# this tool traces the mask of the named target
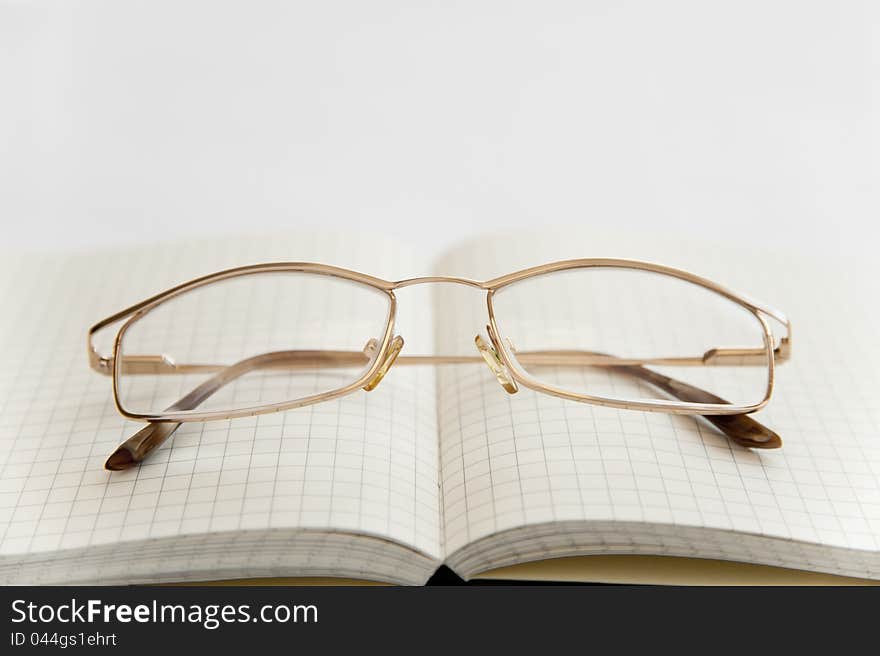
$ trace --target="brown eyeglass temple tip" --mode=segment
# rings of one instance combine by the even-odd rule
[[[104,466],[107,471],[121,471],[132,467],[139,461],[135,461],[132,453],[120,445],[107,459]]]
[[[119,446],[108,458],[105,463],[105,469],[112,471],[119,471],[131,468],[138,464],[152,452],[167,440],[177,429],[181,424],[177,422],[151,422],[138,431]]]

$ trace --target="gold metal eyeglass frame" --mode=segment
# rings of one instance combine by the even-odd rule
[[[515,394],[520,386],[565,399],[615,408],[703,416],[735,443],[751,448],[778,448],[782,442],[776,433],[746,415],[766,406],[773,392],[775,364],[788,360],[791,353],[791,324],[783,313],[734,292],[714,282],[682,270],[635,260],[596,258],[561,261],[529,268],[483,282],[459,277],[432,276],[390,281],[334,266],[300,262],[258,264],[229,269],[193,279],[139,302],[96,323],[88,332],[88,352],[91,369],[113,377],[114,402],[122,416],[148,422],[146,426],[120,445],[107,460],[106,469],[117,470],[134,466],[170,437],[181,423],[228,419],[288,410],[335,399],[362,389],[374,390],[393,364],[453,364],[485,361],[507,393]],[[627,359],[590,351],[544,351],[514,352],[498,328],[492,297],[505,286],[536,276],[566,270],[597,267],[647,271],[677,278],[717,293],[748,310],[761,324],[763,348],[713,348],[692,357]],[[166,355],[122,355],[121,343],[130,326],[163,302],[197,288],[228,279],[257,274],[282,272],[324,275],[362,284],[388,294],[390,308],[382,340],[370,339],[363,351],[290,350],[261,354],[230,365],[217,364],[177,363]],[[402,356],[403,337],[394,335],[397,302],[395,290],[426,283],[447,283],[464,285],[487,292],[489,343],[478,334],[475,339],[478,356]],[[251,371],[264,368],[344,367],[371,364],[358,380],[342,388],[294,400],[226,411],[197,411],[198,405],[222,386]],[[623,400],[576,393],[539,382],[514,363],[522,364],[609,367],[642,380],[677,400]],[[645,365],[707,366],[724,365],[759,365],[769,367],[764,398],[752,405],[734,405],[704,390],[656,372]],[[137,413],[124,408],[120,396],[120,377],[124,374],[166,374],[200,372],[215,374],[161,413]],[[101,355],[93,343],[96,332],[124,320],[116,335],[111,356]],[[766,318],[771,318],[785,327],[785,334],[776,344]]]

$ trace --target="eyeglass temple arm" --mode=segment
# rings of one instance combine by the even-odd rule
[[[242,360],[237,363],[220,368],[215,374],[165,410],[178,411],[194,409],[223,386],[253,370],[278,367],[287,368],[308,368],[316,366],[353,366],[366,364],[369,360],[369,343],[366,352],[332,351],[282,351],[263,354]],[[723,404],[728,402],[704,390],[638,365],[621,363],[613,364],[615,357],[587,352],[537,353],[518,353],[517,357],[524,360],[535,359],[540,363],[546,363],[552,354],[557,364],[581,366],[591,357],[598,356],[603,366],[612,366],[623,373],[642,379],[678,399],[686,402]],[[180,427],[180,422],[151,422],[120,445],[108,459],[104,466],[110,470],[121,470],[134,466],[167,440]],[[760,448],[776,448],[782,445],[778,434],[746,415],[702,416],[735,442],[745,447]],[[455,358],[463,362],[480,361],[478,357]],[[422,362],[420,356],[411,356],[410,361]],[[204,370],[215,370],[216,365],[204,365]],[[155,356],[142,356],[152,359],[152,366],[156,364]],[[405,361],[406,356],[400,356],[397,361]]]

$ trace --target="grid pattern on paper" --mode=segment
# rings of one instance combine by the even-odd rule
[[[0,303],[7,309],[0,328],[3,345],[0,369],[0,553],[3,557],[114,544],[121,541],[295,528],[358,532],[398,542],[434,557],[440,551],[436,414],[433,370],[417,367],[397,370],[374,391],[292,411],[229,421],[184,424],[167,444],[139,468],[108,474],[101,466],[108,453],[139,426],[120,418],[113,406],[109,379],[87,368],[84,331],[95,320],[182,280],[225,267],[262,261],[309,260],[367,269],[372,263],[380,276],[413,266],[395,248],[380,240],[298,235],[294,238],[256,238],[157,246],[97,257],[88,256],[12,258],[6,261],[0,283]],[[431,325],[412,323],[427,332]]]
[[[447,556],[480,539],[509,529],[565,520],[650,523],[657,526],[710,528],[851,549],[880,549],[880,404],[875,393],[880,387],[880,346],[871,334],[878,323],[877,283],[849,262],[836,267],[804,259],[725,257],[723,249],[700,253],[679,245],[633,240],[622,250],[620,241],[606,241],[613,249],[599,251],[594,239],[586,256],[630,255],[677,264],[778,303],[790,314],[794,325],[794,359],[778,368],[774,400],[758,417],[779,432],[786,445],[779,451],[762,451],[737,448],[707,423],[688,417],[615,410],[566,401],[524,390],[513,396],[504,393],[487,370],[464,366],[441,371],[438,381],[445,544]],[[558,239],[500,240],[461,250],[441,265],[445,272],[487,277],[523,266],[573,256],[573,239],[563,247]],[[457,322],[463,331],[485,324],[485,308],[475,305],[473,313],[445,311],[441,313]],[[442,348],[445,334],[456,335],[455,327],[438,336]]]

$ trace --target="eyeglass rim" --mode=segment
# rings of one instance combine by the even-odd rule
[[[577,401],[599,406],[630,410],[648,411],[687,415],[702,414],[725,415],[748,414],[761,409],[769,403],[775,384],[775,364],[773,335],[768,323],[759,310],[733,300],[753,316],[761,327],[763,349],[767,364],[767,381],[761,400],[750,404],[724,404],[692,403],[659,399],[623,399],[587,394],[581,394],[543,382],[527,373],[510,351],[498,322],[493,303],[496,290],[491,290],[487,294],[490,336],[505,367],[518,384],[530,389],[564,399]]]
[[[159,413],[146,413],[133,411],[124,406],[121,387],[123,358],[117,357],[122,351],[122,342],[126,333],[133,324],[153,310],[171,299],[197,288],[216,282],[267,272],[263,271],[247,271],[234,276],[225,276],[207,281],[198,285],[181,289],[172,295],[166,296],[140,309],[131,315],[120,328],[114,339],[112,384],[114,404],[118,412],[128,418],[151,422],[160,421],[207,421],[228,419],[267,414],[293,409],[332,400],[344,396],[364,387],[376,374],[383,362],[393,339],[397,305],[396,295],[392,291],[383,289],[370,285],[365,286],[378,290],[388,298],[389,304],[380,343],[369,367],[362,375],[353,382],[343,387],[297,399],[230,410],[200,411],[182,411]],[[274,269],[268,272],[284,272],[279,269]],[[360,282],[351,278],[346,278],[353,282]],[[346,276],[333,276],[343,278]]]

